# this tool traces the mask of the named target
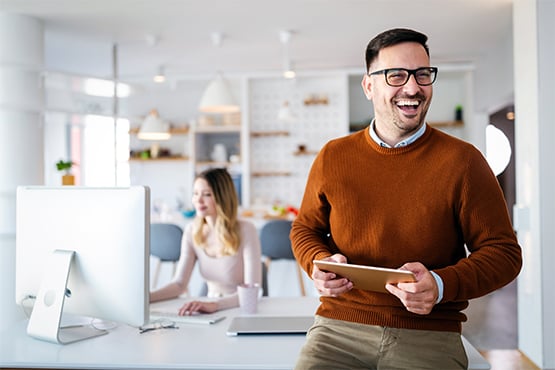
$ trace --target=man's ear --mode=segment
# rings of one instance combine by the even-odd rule
[[[363,91],[365,95],[368,100],[372,100],[372,90],[371,77],[366,74],[365,74],[361,82],[361,84]]]

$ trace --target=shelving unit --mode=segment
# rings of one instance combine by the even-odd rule
[[[244,160],[242,153],[244,147],[242,131],[241,125],[233,124],[222,124],[220,125],[200,125],[192,127],[190,135],[191,173],[192,178],[202,171],[211,168],[227,168],[232,177],[238,192],[240,202],[242,202],[243,185],[242,184],[244,171],[242,159]],[[214,160],[219,158],[213,157],[214,146],[223,145],[226,150],[226,161]]]
[[[129,162],[152,162],[185,161],[189,161],[189,155],[184,147],[186,142],[186,136],[189,135],[190,129],[188,125],[187,125],[170,128],[170,139],[158,142],[158,143],[167,145],[171,155],[164,155],[154,158],[145,158],[138,156],[133,156],[129,158]],[[130,136],[137,138],[140,129],[139,127],[133,127],[129,129]],[[148,146],[148,141],[140,140],[142,147]],[[138,139],[134,139],[136,144]],[[146,148],[141,150],[147,150]]]
[[[222,125],[220,126],[202,126],[194,127],[191,132],[191,154],[193,157],[195,171],[200,167],[228,167],[233,164],[229,160],[225,161],[214,161],[211,152],[216,144],[222,144],[225,146],[227,159],[232,155],[240,155],[241,151],[241,127],[234,125]]]

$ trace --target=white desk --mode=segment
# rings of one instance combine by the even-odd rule
[[[96,369],[100,368],[125,369],[292,369],[305,339],[304,335],[248,336],[228,337],[225,333],[232,317],[239,315],[238,309],[222,311],[226,319],[214,325],[179,324],[179,330],[163,329],[140,334],[138,329],[123,325],[119,326],[103,336],[66,345],[57,345],[30,338],[26,333],[27,320],[17,322],[0,332],[0,367],[17,368],[47,368]],[[259,307],[259,315],[313,315],[318,304],[318,297],[286,298],[266,298],[261,299]],[[490,369],[489,365],[477,351],[465,339],[465,344],[470,362],[470,369]],[[155,307],[179,307],[181,300],[158,303]]]

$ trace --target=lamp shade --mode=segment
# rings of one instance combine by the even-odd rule
[[[296,117],[295,116],[291,110],[290,106],[288,101],[284,101],[278,112],[278,120],[284,122],[290,122],[294,121]]]
[[[207,113],[232,113],[240,111],[240,107],[235,101],[232,95],[227,81],[219,74],[215,79],[211,81],[205,90],[199,105],[199,111]]]
[[[149,114],[142,123],[139,131],[137,137],[142,140],[167,140],[171,137],[169,130],[169,123],[168,123],[160,118],[158,112],[154,108]]]

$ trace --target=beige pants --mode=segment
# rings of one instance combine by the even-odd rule
[[[425,369],[444,370],[467,369],[468,361],[461,338],[460,333],[418,330],[400,329],[360,324],[316,316],[314,324],[307,334],[307,340],[300,353],[295,369],[300,370],[315,369],[319,370],[330,369],[336,370],[367,369],[383,370],[398,369],[416,370]]]

